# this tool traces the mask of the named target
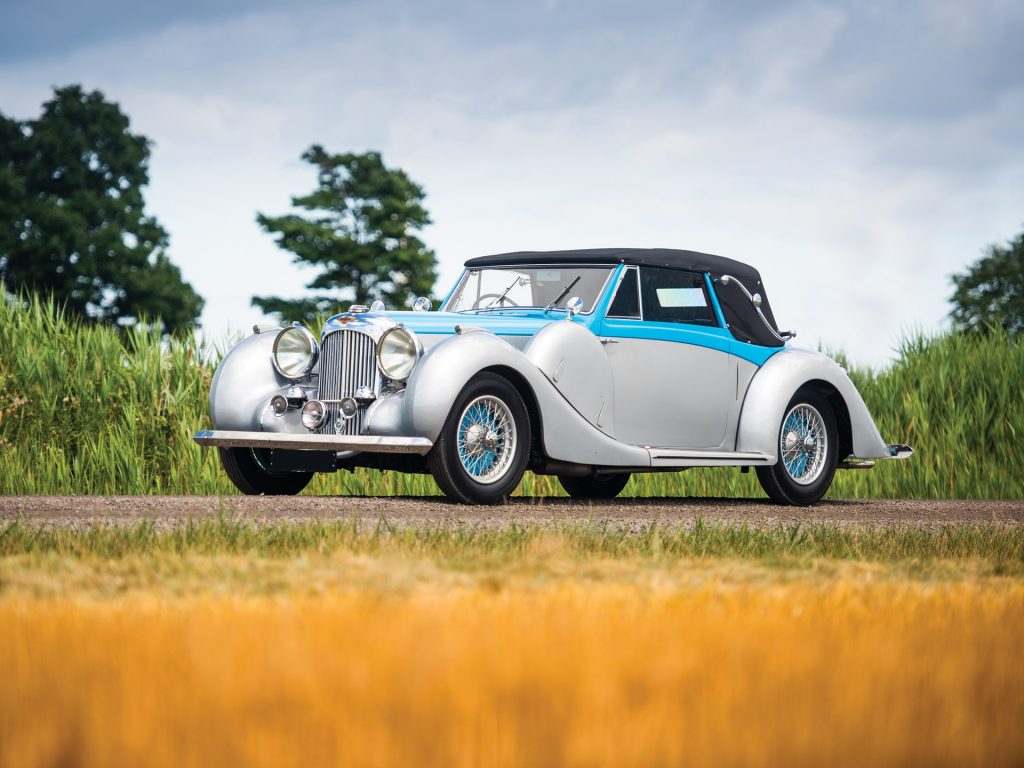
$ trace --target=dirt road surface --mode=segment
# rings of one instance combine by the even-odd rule
[[[698,519],[714,522],[771,526],[781,523],[809,522],[843,525],[938,525],[958,522],[1024,524],[1024,501],[831,500],[809,508],[779,507],[765,500],[669,498],[645,499],[623,498],[610,501],[580,502],[562,498],[516,498],[503,505],[487,507],[455,505],[438,498],[340,497],[212,497],[166,496],[160,497],[0,496],[0,521],[20,520],[32,524],[79,526],[94,524],[132,524],[147,519],[164,528],[190,520],[213,519],[219,515],[262,522],[356,519],[371,523],[383,519],[394,525],[445,523],[498,526],[513,522],[545,526],[566,523],[594,522],[632,528],[654,523],[669,527],[688,526]]]

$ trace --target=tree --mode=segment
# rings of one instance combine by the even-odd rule
[[[257,221],[265,231],[275,236],[278,247],[293,253],[293,262],[317,267],[321,273],[307,285],[310,290],[327,292],[296,301],[275,297],[253,297],[253,304],[267,313],[277,314],[286,320],[310,320],[318,314],[330,314],[344,301],[365,305],[378,298],[391,308],[408,306],[414,296],[429,294],[436,279],[436,261],[433,253],[415,234],[431,222],[422,202],[426,193],[402,170],[385,167],[379,152],[330,154],[315,144],[301,157],[318,169],[318,189],[305,196],[292,198],[292,205],[306,213],[273,217],[257,214]]]
[[[951,315],[955,328],[968,331],[983,331],[990,327],[1000,325],[1012,334],[1024,333],[1024,231],[1005,245],[995,244],[988,247],[986,255],[970,266],[965,273],[951,276],[956,289],[950,300],[954,305]]]
[[[202,311],[203,301],[167,257],[168,235],[156,219],[145,213],[143,189],[148,183],[149,140],[130,131],[129,120],[116,103],[107,102],[100,91],[87,93],[77,85],[57,89],[38,119],[21,123],[0,114],[0,279],[9,293],[27,290],[51,296],[72,313],[85,319],[127,325],[143,317],[160,320],[165,333],[191,326]]]

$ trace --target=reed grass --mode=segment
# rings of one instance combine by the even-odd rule
[[[0,301],[0,494],[236,494],[219,466],[215,451],[198,447],[190,438],[196,430],[209,427],[206,396],[219,353],[190,336],[166,341],[149,331],[133,328],[122,331],[74,322],[53,305],[33,298],[25,302]],[[851,367],[851,374],[887,440],[914,445],[916,455],[905,462],[880,462],[872,471],[839,473],[830,495],[842,498],[1024,498],[1024,400],[1018,388],[1024,377],[1024,343],[995,328],[989,335],[912,336],[902,343],[897,361],[882,371]],[[761,497],[756,478],[731,467],[634,476],[622,495]],[[335,495],[435,495],[439,491],[430,476],[360,471],[317,476],[305,493]],[[564,495],[556,479],[527,474],[517,492],[526,495]]]

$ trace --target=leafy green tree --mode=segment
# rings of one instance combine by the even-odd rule
[[[342,302],[367,304],[379,298],[390,308],[407,307],[415,296],[429,294],[436,279],[436,262],[433,252],[416,236],[431,220],[422,203],[426,193],[401,169],[387,168],[378,152],[330,154],[316,144],[301,156],[318,169],[318,187],[310,194],[292,199],[293,206],[303,212],[271,218],[259,213],[256,220],[265,231],[275,236],[278,246],[292,253],[294,262],[319,268],[319,275],[306,286],[311,290],[324,292],[305,299],[291,300],[275,297],[253,297],[253,304],[268,313],[280,315],[285,320],[310,320],[318,315],[334,313]]]
[[[968,267],[965,273],[951,276],[956,288],[951,300],[954,306],[951,315],[955,328],[970,331],[982,331],[993,326],[1001,326],[1012,334],[1024,333],[1024,231],[1005,245],[995,244],[988,247],[986,255]]]
[[[131,132],[128,117],[99,91],[88,93],[75,85],[57,89],[38,119],[19,123],[0,114],[0,279],[9,293],[28,290],[53,297],[72,313],[86,319],[128,325],[142,317],[159,318],[166,333],[193,325],[204,303],[167,257],[168,235],[156,219],[145,213],[143,191],[148,182],[149,140]]]

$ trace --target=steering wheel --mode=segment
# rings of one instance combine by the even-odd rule
[[[480,296],[473,305],[472,309],[479,309],[484,301],[490,299],[501,299],[498,307],[507,306],[516,307],[520,306],[507,297],[502,297],[501,294],[495,293],[488,293]]]

